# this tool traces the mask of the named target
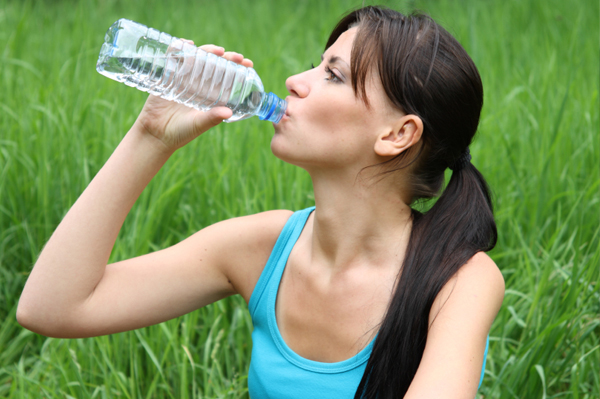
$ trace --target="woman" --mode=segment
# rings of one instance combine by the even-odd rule
[[[150,96],[131,130],[65,217],[42,252],[24,288],[17,314],[20,323],[33,331],[53,337],[89,337],[140,328],[174,318],[231,295],[240,294],[248,304],[254,323],[252,360],[249,375],[249,390],[252,397],[473,398],[481,378],[488,331],[503,299],[504,281],[497,267],[485,253],[495,245],[496,233],[488,190],[482,176],[470,162],[469,145],[477,128],[483,96],[480,78],[474,64],[456,40],[426,16],[405,16],[387,9],[367,7],[344,16],[331,35],[319,66],[288,79],[288,113],[276,127],[270,148],[277,157],[308,170],[313,182],[316,207],[297,212],[278,210],[223,221],[202,230],[169,249],[107,265],[110,252],[125,217],[145,186],[176,150],[232,114],[226,107],[201,112]],[[421,214],[410,207],[415,201],[435,197],[442,188],[445,168],[452,167],[452,179],[430,211]],[[211,45],[202,48],[248,67],[253,64],[239,54]]]

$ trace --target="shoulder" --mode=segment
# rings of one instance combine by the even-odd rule
[[[498,267],[492,259],[484,252],[478,252],[464,265],[461,267],[455,277],[456,281],[456,289],[470,293],[476,294],[481,292],[485,292],[487,297],[501,301],[504,295],[505,284],[504,279]]]
[[[468,261],[459,271],[458,273],[466,278],[472,278],[476,277],[489,279],[490,282],[501,283],[504,285],[504,281],[501,273],[498,267],[492,259],[484,252],[479,252],[472,256]]]
[[[215,224],[210,228],[227,231],[232,234],[243,237],[250,240],[254,240],[271,239],[275,234],[275,239],[289,218],[294,212],[287,210],[274,210],[225,220]]]
[[[468,304],[472,302],[478,308],[485,307],[491,315],[493,312],[493,319],[498,311],[504,298],[505,284],[502,274],[493,260],[485,252],[478,252],[464,265],[458,271],[446,284],[440,291],[437,296],[431,309],[430,316],[430,324],[443,309],[448,305],[451,307],[459,307],[456,311],[460,312],[460,307]],[[468,306],[465,311],[472,307]]]
[[[207,229],[211,235],[218,238],[220,248],[222,263],[221,268],[237,292],[248,302],[251,294],[281,232],[293,212],[288,210],[275,210],[226,220],[211,226]]]
[[[491,326],[501,306],[504,294],[504,280],[497,266],[489,256],[481,252],[475,255],[464,265],[459,270],[442,289],[435,299],[429,315],[429,330],[422,360],[406,398],[421,397],[474,397],[481,376],[487,337]]]
[[[223,246],[230,248],[234,247],[240,249],[247,247],[249,244],[256,245],[263,243],[267,244],[271,241],[276,239],[293,212],[286,210],[273,210],[250,215],[232,218],[213,224],[195,234],[211,236]],[[256,247],[252,246],[248,249],[253,249]]]
[[[502,274],[495,262],[484,252],[478,252],[462,267],[459,270],[456,277],[456,286],[457,294],[474,299],[477,298],[490,306],[495,316],[500,307],[504,297],[505,289],[505,282]]]

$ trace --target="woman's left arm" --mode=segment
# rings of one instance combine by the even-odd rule
[[[404,399],[413,399],[437,398],[442,399],[471,399],[475,398],[480,379],[487,336],[492,323],[500,308],[504,295],[504,280],[498,268],[487,254],[480,252],[471,258],[443,288],[437,296],[431,309],[429,323],[430,327],[424,353],[416,374]]]

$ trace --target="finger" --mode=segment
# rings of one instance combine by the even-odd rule
[[[237,63],[241,63],[242,62],[244,58],[242,54],[236,52],[228,51],[224,53],[223,58],[225,58],[230,61]]]
[[[222,57],[225,52],[224,48],[220,46],[217,46],[212,44],[208,44],[206,45],[200,46],[201,49],[207,52],[209,52]]]
[[[249,58],[244,58],[243,54],[231,51],[225,52],[223,47],[210,44],[201,46],[199,47],[203,50],[225,58],[230,61],[240,64],[247,67],[253,67],[253,63]]]
[[[233,52],[225,52],[223,56],[225,58],[233,62],[243,65],[247,67],[251,67],[253,66],[253,62],[249,59],[248,58],[244,58],[242,54],[241,53]]]

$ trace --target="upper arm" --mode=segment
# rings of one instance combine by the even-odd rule
[[[290,211],[271,211],[254,215],[231,219],[209,226],[172,247],[142,256],[107,265],[104,275],[88,299],[73,316],[68,328],[59,335],[67,337],[78,337],[102,335],[144,327],[174,318],[236,293],[249,298],[279,234],[291,213]]]
[[[420,365],[405,398],[467,398],[471,399],[475,397],[480,378],[487,336],[492,323],[500,308],[504,295],[504,281],[501,273],[493,261],[485,253],[481,252],[473,256],[443,288],[437,296],[430,313],[430,325],[426,345]]]

